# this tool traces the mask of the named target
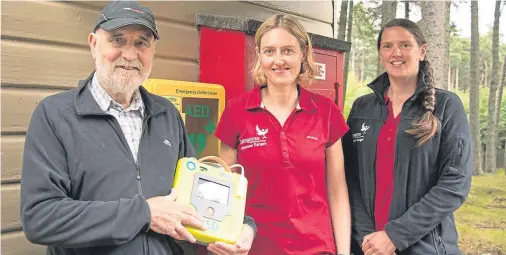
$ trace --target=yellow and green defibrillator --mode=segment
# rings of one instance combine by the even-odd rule
[[[187,203],[194,207],[199,214],[204,217],[207,230],[203,231],[193,228],[187,227],[188,231],[196,238],[198,243],[205,245],[219,241],[234,244],[242,230],[243,226],[248,181],[244,176],[244,168],[240,165],[233,165],[229,167],[220,157],[208,156],[198,160],[195,158],[181,158],[178,162],[175,175],[174,186],[178,191],[178,196],[177,201],[185,204]],[[230,171],[237,166],[242,169],[240,174]]]

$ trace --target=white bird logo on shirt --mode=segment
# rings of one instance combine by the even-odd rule
[[[371,126],[365,126],[365,121],[362,125],[361,130],[364,134],[370,127]]]
[[[262,136],[265,140],[266,137],[267,132],[268,134],[268,129],[260,129],[258,125],[256,125],[256,131],[258,136]]]

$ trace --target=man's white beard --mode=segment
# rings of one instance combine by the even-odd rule
[[[123,63],[126,61],[117,61],[111,65],[113,66],[107,66],[101,63],[97,63],[97,77],[100,84],[103,87],[109,92],[113,94],[111,96],[119,94],[130,95],[149,77],[151,71],[151,67],[149,70],[145,70],[140,62],[136,61],[136,63]],[[115,67],[120,65],[127,66],[134,66],[140,70],[127,70],[117,67]]]

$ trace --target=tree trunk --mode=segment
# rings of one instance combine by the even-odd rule
[[[457,92],[459,89],[459,85],[458,87],[459,81],[459,69],[457,66],[456,70],[455,79],[455,91]]]
[[[338,35],[337,39],[342,40],[344,41],[345,39],[346,28],[347,22],[348,2],[347,0],[343,0],[341,4],[341,8],[340,12],[338,28]]]
[[[382,27],[391,20],[396,18],[397,2],[396,0],[394,1],[383,0],[383,1],[380,7],[381,13],[381,27]],[[377,73],[378,75],[384,72],[384,69],[378,60],[377,67]]]
[[[449,69],[450,65],[450,15],[451,5],[451,1],[443,1],[445,4],[445,13],[446,11],[445,19],[446,17],[445,24],[445,38],[444,36],[445,42],[445,56],[447,56],[443,59],[443,63],[444,67]]]
[[[408,0],[407,0],[404,2],[405,8],[405,19],[409,19],[410,9],[410,4]]]
[[[452,89],[454,89],[452,85],[451,67],[448,68],[447,77],[447,82],[448,82],[447,86],[448,90],[451,90],[449,91],[453,90],[454,93],[456,91]]]
[[[478,1],[471,1],[471,32],[470,65],[470,101],[469,105],[471,130],[473,143],[473,174],[477,175],[482,174],[481,159],[481,141],[479,117],[479,86],[480,84],[478,79],[479,69],[479,40],[478,17]]]
[[[499,24],[500,10],[501,2],[496,0],[494,19],[493,33],[492,40],[492,71],[490,84],[489,103],[488,107],[487,150],[487,162],[486,166],[485,171],[491,173],[495,173],[496,169],[496,140],[497,136],[496,125],[496,109],[497,89],[499,81],[499,72],[498,74],[499,66]]]
[[[447,75],[449,64],[448,56],[449,52],[448,49],[449,47],[447,34],[449,30],[448,25],[448,10],[448,4],[444,1],[420,1],[421,10],[422,14],[423,32],[428,43],[427,58],[433,67],[435,84],[437,88],[448,89]]]
[[[347,23],[348,25],[346,41],[351,42],[352,38],[353,10],[353,0],[349,0],[349,8],[348,19]],[[347,86],[348,76],[350,57],[350,52],[349,52],[345,54],[344,73],[344,86],[343,90],[344,94],[343,99],[343,105],[344,105]]]
[[[355,75],[356,75],[356,53],[354,49],[352,52],[351,50],[351,60],[350,58],[351,64],[351,73]],[[352,43],[353,45],[353,42]]]
[[[365,54],[362,54],[361,59],[360,75],[360,84],[362,84],[364,80],[365,71],[364,62]]]
[[[483,80],[482,84],[483,88],[485,88],[489,87],[488,74],[488,63],[489,62],[485,61],[483,63],[484,68],[482,74]]]
[[[496,108],[496,119],[498,127],[501,123],[500,122],[500,112],[502,100],[503,90],[506,85],[506,76],[506,54],[504,57],[502,70],[502,74],[501,81],[498,87],[498,94]],[[504,162],[505,166],[505,171],[506,169],[506,158]],[[496,135],[496,139],[498,139],[498,132]],[[506,152],[506,148],[505,146],[505,150]],[[503,124],[506,125],[506,123]]]

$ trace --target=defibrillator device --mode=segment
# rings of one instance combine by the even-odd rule
[[[205,245],[219,241],[227,243],[234,244],[242,230],[245,211],[245,206],[247,190],[247,180],[244,175],[244,168],[239,164],[228,166],[220,157],[208,156],[198,160],[195,158],[181,158],[178,162],[175,175],[174,186],[178,191],[178,196],[176,201],[194,207],[199,215],[203,216],[207,229],[205,232],[191,227],[186,227],[189,232],[196,238],[198,243]],[[238,174],[230,169],[240,168],[242,173]]]

